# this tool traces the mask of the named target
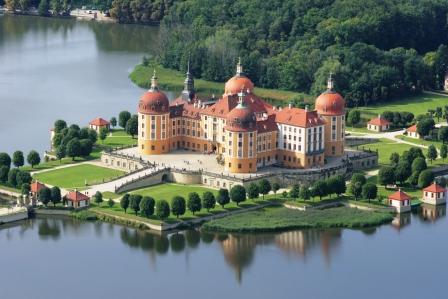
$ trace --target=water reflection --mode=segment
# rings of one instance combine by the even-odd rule
[[[441,218],[446,217],[446,205],[436,205],[438,206],[431,205],[424,203],[422,203],[421,207],[421,211],[419,214],[421,219],[425,221],[432,222],[434,222],[441,219]]]
[[[411,224],[411,213],[400,213],[402,214],[397,214],[392,221],[391,225],[397,230],[399,231],[405,227]]]

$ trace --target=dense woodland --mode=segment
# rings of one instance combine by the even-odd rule
[[[166,67],[184,70],[190,52],[192,60],[192,70],[195,76],[214,81],[224,81],[235,72],[236,57],[241,56],[247,73],[257,86],[306,92],[314,95],[324,90],[328,73],[333,72],[336,80],[336,89],[342,92],[351,106],[367,105],[377,101],[383,101],[417,92],[424,88],[439,88],[442,83],[448,59],[448,48],[442,44],[448,44],[447,23],[448,0],[270,0],[187,0],[176,2],[162,22],[162,44],[160,54],[161,63]]]

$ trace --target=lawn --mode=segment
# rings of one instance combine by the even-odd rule
[[[159,65],[151,65],[146,67],[138,64],[130,75],[131,80],[140,87],[148,88],[150,85],[150,78],[152,77],[153,69],[155,68],[157,72],[158,82],[161,88],[180,92],[183,88],[185,74],[181,72],[164,68]],[[311,96],[295,92],[260,88],[255,88],[255,93],[262,98],[275,101],[282,102],[290,101],[294,97],[299,96],[303,97],[312,102],[315,99]],[[210,96],[213,94],[220,96],[224,91],[224,82],[213,82],[200,79],[195,79],[195,88],[198,93],[205,96]]]
[[[422,114],[426,114],[428,109],[434,109],[437,107],[443,107],[448,104],[448,97],[441,96],[424,93],[422,94],[406,98],[399,99],[388,103],[379,103],[376,105],[365,107],[359,107],[363,115],[363,118],[370,119],[385,111],[405,111],[413,113],[416,116]]]
[[[354,209],[342,207],[319,210],[301,211],[288,209],[281,207],[271,207],[247,213],[234,215],[219,219],[213,220],[203,225],[204,230],[231,232],[268,232],[295,229],[312,228],[330,228],[335,227],[358,228],[374,226],[390,222],[393,218],[392,214],[388,213],[363,211],[358,209]]]
[[[422,194],[422,193],[421,189],[415,188],[406,183],[402,186],[400,186],[401,190],[405,192],[410,195],[413,199],[420,199]],[[377,185],[378,189],[378,195],[381,197],[386,198],[391,194],[395,193],[399,189],[387,189],[383,186]],[[377,176],[372,176],[367,179],[367,182],[371,182],[372,183],[377,184]],[[378,202],[378,200],[375,201]]]
[[[433,145],[437,148],[440,149],[442,142],[438,141],[432,141],[416,138],[412,138],[404,135],[400,135],[395,137],[403,140],[409,142],[426,146]]]
[[[197,192],[201,197],[204,192],[209,191],[217,195],[217,190],[211,189],[198,185],[187,185],[168,183],[166,184],[161,184],[153,186],[146,188],[136,190],[131,192],[133,194],[138,194],[144,196],[150,196],[157,200],[162,199],[169,201],[175,196],[179,195],[187,199],[189,193],[193,192]]]
[[[123,174],[123,171],[87,164],[83,164],[69,167],[36,174],[32,177],[39,181],[47,184],[64,188],[85,188],[85,181],[89,185],[98,184]]]
[[[112,130],[111,134],[107,136],[107,137],[104,141],[98,140],[98,144],[102,146],[113,147],[119,147],[123,146],[136,145],[137,143],[137,138],[133,138],[129,135],[123,130]]]
[[[401,144],[389,139],[382,138],[377,142],[363,145],[358,147],[360,149],[364,148],[365,150],[369,149],[373,151],[378,150],[379,158],[379,164],[388,165],[390,156],[394,151],[401,155],[405,151],[409,150],[413,146],[408,144]],[[425,155],[427,150],[426,149],[422,149]]]
[[[6,190],[7,191],[21,193],[21,190],[16,188],[11,187],[4,184],[1,184],[0,182],[0,189]]]

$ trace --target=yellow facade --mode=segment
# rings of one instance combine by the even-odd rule
[[[335,116],[331,115],[322,115],[325,120],[325,140],[324,138],[325,146],[325,156],[332,157],[339,157],[344,154],[345,136],[345,115],[339,115]]]
[[[227,151],[224,156],[225,165],[225,170],[234,173],[255,173],[257,170],[257,159],[256,148],[257,134],[255,130],[251,132],[228,132],[227,145]]]

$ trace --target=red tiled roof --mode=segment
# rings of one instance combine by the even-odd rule
[[[257,132],[259,133],[263,133],[277,131],[278,129],[277,125],[275,121],[275,115],[269,115],[267,118],[263,119],[257,119]]]
[[[38,182],[33,182],[31,185],[31,192],[36,193],[37,193],[42,189],[46,187],[47,186],[43,184]]]
[[[285,108],[280,111],[276,112],[276,122],[289,125],[301,127],[312,127],[322,125],[326,122],[318,115],[317,111],[308,111],[304,109],[296,108]]]
[[[218,117],[225,118],[230,111],[237,106],[238,102],[238,95],[225,95],[214,104],[204,109],[202,113],[206,115]],[[265,102],[254,94],[251,93],[244,96],[243,101],[249,108],[252,111],[257,114],[261,114],[265,113],[272,114],[273,109],[271,105]]]
[[[429,186],[423,189],[423,191],[431,192],[433,193],[444,192],[445,190],[446,189],[441,186],[435,183],[434,183]]]
[[[79,192],[80,191],[70,191],[65,197],[67,200],[77,202],[77,201],[81,201],[90,199],[91,198],[84,194]]]
[[[328,90],[323,93],[319,95],[315,102],[315,109],[322,115],[345,115],[345,101],[342,96],[338,93],[332,90]]]
[[[417,125],[415,124],[410,127],[405,130],[408,132],[417,132]]]
[[[252,81],[247,77],[243,75],[236,75],[228,80],[225,84],[225,93],[233,94],[237,94],[243,90],[245,91],[252,92],[254,88],[254,85]]]
[[[401,201],[410,200],[411,198],[408,194],[400,190],[388,196],[389,199]]]
[[[99,126],[103,126],[110,125],[110,122],[102,118],[98,118],[100,117],[96,118],[89,123],[90,125]]]
[[[372,125],[383,126],[390,125],[390,122],[387,120],[383,118],[379,117],[372,119],[367,123]]]

